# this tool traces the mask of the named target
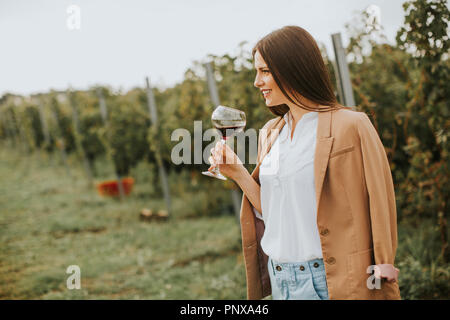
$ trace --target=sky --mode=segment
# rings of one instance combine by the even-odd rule
[[[272,31],[287,25],[297,25],[307,30],[316,40],[326,46],[328,54],[334,59],[330,34],[341,32],[344,46],[349,43],[344,24],[354,21],[357,13],[372,5],[380,7],[380,21],[389,42],[394,43],[396,33],[404,23],[403,0],[278,0],[274,1],[262,0],[49,0],[0,0],[0,96],[6,92],[23,95],[71,88],[84,90],[91,86],[101,84],[125,91],[137,86],[144,87],[146,76],[150,77],[152,85],[162,88],[171,86],[182,81],[185,71],[192,66],[193,61],[204,61],[208,55],[236,54],[240,42],[247,41],[249,49],[261,38]]]

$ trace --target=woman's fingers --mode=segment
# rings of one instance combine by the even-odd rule
[[[229,165],[235,164],[239,164],[240,162],[237,156],[231,148],[227,145],[220,142],[218,142],[214,148],[216,157],[215,158],[218,163],[223,164],[231,164]]]
[[[208,158],[209,164],[210,162],[210,168],[209,166],[208,171],[212,171],[215,167],[215,164],[213,156],[212,155]]]
[[[239,158],[237,156],[231,148],[225,144],[218,142],[211,150],[211,155],[209,159],[210,164],[214,165],[214,167],[220,165],[230,165],[239,164],[240,162]]]
[[[378,264],[380,265],[376,265],[375,272],[375,276],[378,278],[384,278],[388,281],[392,283],[397,281],[398,277],[399,269],[390,264]]]
[[[208,159],[208,160],[211,165],[208,171],[210,171],[214,170],[217,165],[222,163],[221,158],[222,160],[221,153],[221,146],[219,142],[215,147],[211,149],[210,154],[211,152],[211,156]]]
[[[398,275],[400,270],[398,268],[394,267],[395,271],[395,277],[392,281],[392,282],[396,282],[398,279]]]
[[[219,143],[216,143],[215,147],[211,149],[211,153],[215,164],[220,164],[224,163],[223,159],[224,159],[225,152],[224,151],[225,149],[221,142],[217,142]]]
[[[219,165],[217,164],[221,163],[220,158],[221,145],[219,141],[210,151],[210,155],[211,154],[208,159],[210,166],[207,170],[211,172]]]

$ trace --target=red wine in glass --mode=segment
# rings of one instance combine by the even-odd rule
[[[222,136],[222,139],[225,140],[235,134],[243,131],[245,124],[243,125],[231,126],[225,127],[221,127],[215,124],[216,129],[219,130]]]
[[[246,117],[244,112],[237,109],[224,106],[218,106],[214,111],[211,118],[214,126],[221,134],[222,138],[221,143],[225,144],[226,139],[234,135],[235,133],[242,132],[245,127],[246,123]],[[217,165],[212,172],[208,171],[202,172],[202,174],[224,180],[228,180],[220,172],[220,171]]]

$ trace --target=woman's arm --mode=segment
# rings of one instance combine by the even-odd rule
[[[262,212],[261,205],[260,190],[260,186],[249,173],[244,166],[242,166],[241,173],[236,176],[235,181],[239,186],[244,193],[246,195],[250,202],[257,211],[261,213]]]
[[[364,174],[369,198],[369,205],[374,251],[375,264],[377,265],[376,274],[391,281],[397,281],[399,270],[394,267],[395,257],[397,245],[397,215],[394,186],[388,159],[383,145],[376,130],[368,117],[365,113],[361,112],[358,124],[358,131],[360,139],[363,163]]]

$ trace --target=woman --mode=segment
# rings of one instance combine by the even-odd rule
[[[223,174],[236,181],[244,193],[241,210],[242,241],[245,261],[248,299],[260,299],[272,294],[273,299],[401,299],[397,283],[398,271],[394,264],[397,241],[396,208],[392,178],[386,154],[374,127],[365,113],[354,111],[337,103],[325,65],[316,42],[308,32],[298,26],[288,26],[268,34],[255,45],[253,52],[256,74],[254,85],[260,90],[270,111],[278,117],[267,122],[260,132],[258,147],[258,163],[251,175],[228,146],[218,143],[214,149],[210,170],[217,166]]]

